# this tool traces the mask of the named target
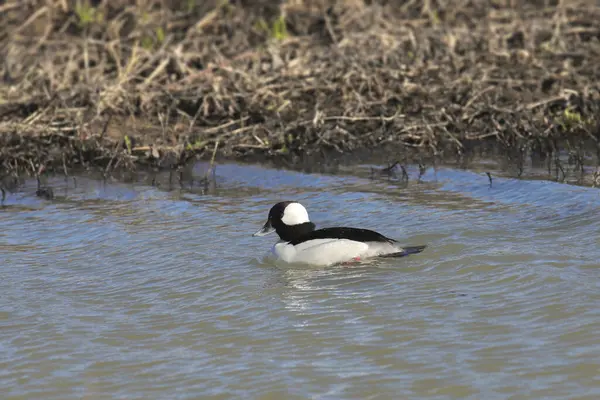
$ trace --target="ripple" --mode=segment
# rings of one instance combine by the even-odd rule
[[[110,397],[121,398],[308,398],[557,398],[600,394],[595,374],[600,356],[598,294],[599,224],[597,191],[547,183],[495,178],[492,190],[470,172],[446,169],[406,188],[363,178],[304,174],[231,164],[217,168],[219,189],[208,195],[179,189],[171,191],[139,184],[98,183],[91,178],[79,177],[77,188],[61,180],[51,181],[61,195],[57,201],[47,202],[32,197],[33,182],[8,198],[0,220],[0,351],[0,384],[9,398],[55,398]],[[274,239],[251,238],[274,202],[285,197],[303,200],[319,227],[341,223],[374,228],[407,243],[430,245],[420,256],[360,264],[352,267],[292,268],[278,265],[265,256]]]

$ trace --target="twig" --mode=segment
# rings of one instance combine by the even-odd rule
[[[549,98],[539,101],[528,104],[520,108],[530,111],[536,108],[559,101],[565,101],[566,99],[564,95],[560,95],[562,96],[557,96]]]
[[[29,163],[31,167],[32,173],[33,174],[37,176],[36,170],[33,162],[30,158],[26,160],[29,162]]]
[[[217,151],[219,144],[219,140],[217,140],[214,147],[212,155],[210,164],[211,168],[213,167]]]
[[[400,165],[402,172],[402,177],[407,183],[409,180],[409,176],[406,169],[403,165]]]
[[[495,88],[494,86],[488,86],[488,87],[480,91],[471,97],[463,107],[463,110],[465,110],[471,106],[473,102],[479,98],[479,97]],[[465,118],[466,114],[466,113],[467,112],[463,113],[463,118]]]
[[[84,46],[83,56],[84,60],[84,66],[85,80],[86,84],[89,84],[90,80],[90,71],[89,64],[90,66],[89,57],[89,52],[88,37],[87,28],[86,31],[85,36],[83,40]]]
[[[244,117],[237,120],[233,120],[218,126],[213,127],[205,129],[202,132],[205,134],[215,133],[219,131],[232,125],[234,125],[238,123],[242,123],[249,119],[249,117]]]
[[[106,178],[111,166],[118,154],[118,149],[122,146],[123,142],[123,141],[122,137],[116,145],[113,151],[113,154],[106,167],[104,171],[104,177]]]
[[[315,124],[315,120],[319,119],[320,121],[348,121],[352,122],[367,121],[382,121],[387,122],[392,121],[397,118],[402,118],[406,116],[399,113],[399,112],[391,116],[386,117],[382,116],[376,117],[367,116],[359,117],[337,116],[320,117],[320,119],[316,114],[314,119],[297,122],[298,126],[301,126],[309,124]]]
[[[331,22],[331,20],[327,14],[328,13],[323,14],[327,30],[330,36],[332,41],[335,45],[337,47],[339,47],[339,42],[337,36],[334,31]]]
[[[192,32],[194,31],[192,30],[199,31],[200,31],[206,26],[210,25],[219,15],[219,10],[216,8],[204,14],[203,18],[198,21],[193,28],[193,29],[188,32],[188,34]]]
[[[107,131],[109,124],[112,118],[112,113],[108,115],[108,117],[103,126],[103,128],[100,135],[99,140],[102,140]]]
[[[167,57],[161,62],[161,63],[144,81],[141,85],[142,90],[152,82],[159,74],[163,72],[169,63],[171,58]]]
[[[376,117],[355,117],[337,116],[323,117],[322,120],[325,121],[343,120],[355,122],[358,121],[369,121],[371,120],[384,121],[386,122],[391,121],[399,117],[405,117],[398,112],[392,116],[386,117],[382,116]]]
[[[0,13],[3,13],[11,9],[16,8],[22,7],[22,5],[20,1],[16,1],[14,2],[1,5],[0,6]]]
[[[559,159],[557,158],[556,157],[555,163],[557,167],[557,172],[556,177],[557,181],[559,181],[558,172],[558,170],[560,170],[563,176],[562,179],[562,181],[564,181],[566,177],[565,171],[564,170]]]
[[[65,179],[69,178],[68,177],[68,173],[66,163],[66,156],[64,152],[62,154],[63,172],[64,170]]]
[[[406,126],[401,129],[400,133],[409,131],[413,130],[417,130],[436,127],[444,127],[448,125],[449,121],[447,122],[438,123],[432,124],[418,124],[410,126]]]
[[[244,143],[240,144],[236,144],[231,147],[236,148],[237,148],[244,149],[242,148],[253,149],[269,149],[269,146],[264,145],[246,144],[242,144]]]
[[[394,168],[399,164],[399,161],[395,161],[394,163],[385,168],[381,170],[381,174],[384,175],[392,175],[393,173]]]
[[[12,31],[12,35],[14,35],[18,33],[25,28],[43,14],[44,14],[48,12],[48,8],[47,6],[43,6],[37,10],[22,24],[21,23],[13,33]]]
[[[426,166],[421,163],[419,163],[419,173],[418,180],[416,180],[420,183],[422,176],[425,174],[426,170]]]

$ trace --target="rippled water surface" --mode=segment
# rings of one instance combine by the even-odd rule
[[[151,176],[135,183],[103,182],[81,175],[74,181],[51,178],[56,198],[51,201],[36,198],[34,181],[7,196],[0,210],[0,380],[2,399],[194,399],[201,398],[310,399],[600,399],[600,190],[548,182],[495,178],[491,188],[484,174],[452,169],[429,170],[417,184],[411,171],[410,184],[369,179],[368,167],[339,175],[306,174],[246,165],[218,165],[216,188],[170,188],[164,179],[159,187],[150,185]],[[355,266],[292,268],[275,265],[268,255],[275,237],[252,238],[275,202],[290,199],[301,200],[318,226],[349,225],[375,229],[406,244],[428,244],[428,250],[416,256]],[[206,167],[199,163],[194,170],[199,177]]]

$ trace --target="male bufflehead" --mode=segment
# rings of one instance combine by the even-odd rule
[[[422,252],[427,246],[402,247],[398,246],[396,241],[372,230],[346,227],[334,227],[315,230],[315,224],[310,221],[307,211],[299,202],[285,201],[275,204],[270,210],[267,222],[252,236],[264,236],[276,231],[281,240],[274,245],[273,251],[278,258],[289,263],[302,263],[314,265],[330,265],[344,262],[360,260],[373,257],[400,257]]]

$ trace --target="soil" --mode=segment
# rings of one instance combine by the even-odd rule
[[[383,0],[183,1],[23,1],[15,0],[0,3],[0,143],[0,177],[54,170],[66,173],[72,168],[102,168],[105,172],[149,166],[159,169],[180,169],[192,159],[222,157],[299,163],[344,155],[348,161],[359,152],[385,150],[386,161],[421,162],[447,157],[465,157],[482,143],[502,152],[517,164],[528,154],[536,153],[558,162],[560,153],[569,157],[569,162],[581,166],[600,153],[600,4],[586,0],[467,0],[452,2],[429,0],[387,1]]]

